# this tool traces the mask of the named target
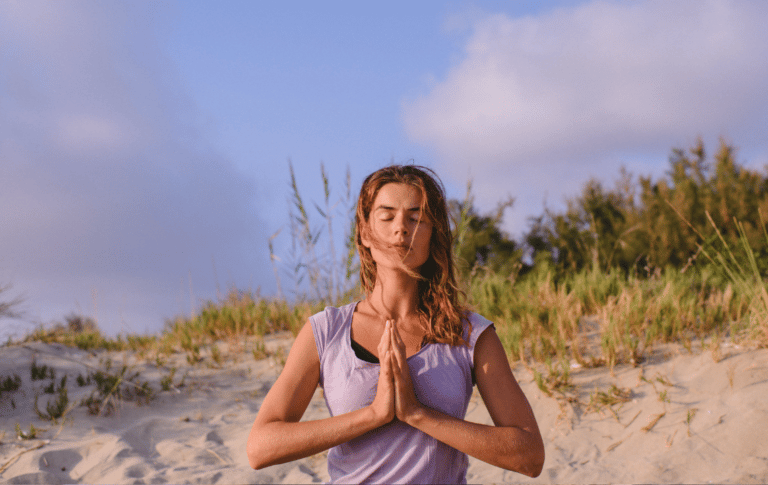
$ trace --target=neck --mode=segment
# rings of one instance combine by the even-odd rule
[[[419,300],[418,289],[418,280],[403,272],[396,271],[392,272],[379,272],[373,290],[368,298],[374,309],[384,317],[402,320],[417,313]]]

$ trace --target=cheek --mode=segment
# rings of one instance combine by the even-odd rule
[[[372,230],[370,224],[366,224],[357,228],[359,232],[360,236],[360,241],[362,246],[370,250],[372,245]]]
[[[426,227],[428,228],[424,228],[423,232],[419,230],[420,234],[418,234],[418,236],[423,242],[422,242],[427,248],[431,248],[431,246],[433,235],[433,228],[431,227]]]

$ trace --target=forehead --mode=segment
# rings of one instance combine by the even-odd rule
[[[380,188],[373,203],[373,209],[375,210],[381,207],[386,207],[397,208],[404,207],[408,209],[421,207],[422,193],[420,188],[408,184],[396,183],[388,183]]]

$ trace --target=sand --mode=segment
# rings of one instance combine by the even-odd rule
[[[202,362],[190,366],[184,353],[160,362],[128,352],[88,352],[55,344],[32,343],[0,347],[0,378],[19,375],[21,388],[0,395],[0,481],[7,483],[310,483],[327,481],[325,453],[259,471],[249,468],[245,454],[245,442],[259,405],[279,373],[283,359],[293,339],[283,334],[269,337],[265,342],[272,356],[256,360],[251,351],[241,352],[223,343],[218,346],[223,357],[218,364],[205,352]],[[545,394],[537,387],[530,369],[518,365],[514,371],[534,410],[546,444],[546,462],[541,476],[534,480],[470,458],[468,482],[485,483],[768,483],[768,350],[746,349],[726,344],[716,353],[695,348],[690,352],[672,346],[639,367],[617,366],[614,370],[573,368],[571,375],[575,388],[565,393],[580,404]],[[156,391],[151,401],[116,399],[111,414],[93,415],[78,403],[93,393],[95,383],[79,386],[75,378],[105,367],[111,358],[111,372],[119,372],[123,363]],[[41,419],[34,410],[35,394],[39,394],[39,410],[58,395],[42,392],[52,379],[30,380],[32,359],[55,370],[57,384],[66,373],[70,405],[65,416],[56,423]],[[596,391],[609,392],[611,384],[622,390],[627,402],[592,410],[587,406]],[[479,395],[473,395],[466,419],[487,424],[491,422]],[[318,389],[303,419],[315,419],[328,416],[321,393]],[[38,431],[34,439],[18,439],[16,425],[27,434],[32,424]],[[174,366],[178,368],[168,391],[162,391],[162,381]]]

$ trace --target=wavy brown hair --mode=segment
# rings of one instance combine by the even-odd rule
[[[419,311],[428,323],[424,343],[445,343],[453,345],[467,344],[463,338],[463,322],[469,313],[463,301],[465,296],[456,283],[452,252],[453,239],[449,221],[444,188],[438,176],[429,168],[413,165],[392,165],[381,169],[369,175],[363,183],[358,201],[356,215],[356,243],[360,261],[360,278],[363,289],[368,295],[373,291],[377,276],[377,269],[370,250],[362,243],[362,234],[370,235],[369,217],[377,194],[384,185],[391,183],[405,184],[418,188],[421,192],[421,216],[432,223],[429,257],[414,275],[419,278]]]

